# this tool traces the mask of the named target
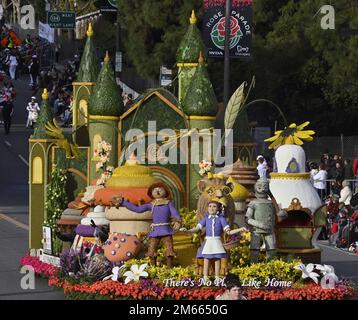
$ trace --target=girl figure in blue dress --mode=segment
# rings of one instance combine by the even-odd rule
[[[199,249],[197,254],[197,258],[204,259],[204,269],[203,267],[204,278],[207,278],[209,274],[209,268],[210,260],[214,260],[215,266],[215,276],[217,279],[220,275],[221,261],[222,258],[227,258],[227,254],[223,246],[221,237],[223,232],[229,235],[231,235],[248,230],[246,228],[242,228],[231,230],[229,225],[224,215],[221,211],[222,209],[221,204],[217,201],[210,201],[208,205],[208,211],[203,219],[199,222],[195,228],[188,230],[184,228],[179,230],[190,233],[196,233],[205,230],[206,234],[205,240]]]

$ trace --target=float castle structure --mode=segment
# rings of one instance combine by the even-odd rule
[[[94,32],[90,23],[88,29],[86,42],[79,70],[77,81],[73,83],[73,115],[72,140],[78,144],[79,157],[71,159],[46,132],[44,123],[39,125],[40,133],[30,138],[30,248],[41,248],[42,224],[46,217],[47,184],[49,183],[49,175],[54,165],[64,170],[68,175],[67,191],[69,202],[95,182],[100,176],[96,169],[101,160],[97,154],[98,143],[105,140],[112,148],[108,165],[115,168],[123,163],[124,153],[128,151],[129,142],[126,138],[127,133],[134,128],[142,131],[144,136],[135,138],[144,142],[146,151],[144,159],[138,159],[143,164],[149,166],[154,177],[166,183],[177,208],[187,207],[195,210],[199,193],[196,183],[201,179],[198,164],[192,162],[192,148],[185,152],[178,146],[175,150],[178,163],[165,162],[166,153],[160,141],[161,130],[170,128],[175,132],[181,129],[209,129],[214,128],[218,110],[218,103],[206,69],[205,60],[206,50],[197,26],[194,12],[192,12],[188,29],[180,44],[177,54],[177,66],[179,70],[179,91],[178,98],[164,88],[151,89],[146,91],[126,112],[113,74],[108,53],[100,70],[93,43]],[[205,153],[203,141],[200,137],[198,161],[203,160]],[[246,154],[252,162],[253,152],[253,145],[249,143],[249,150]],[[157,124],[154,130],[150,130],[149,122]],[[247,149],[244,144],[239,144],[238,148]],[[43,97],[47,109],[47,97]],[[179,162],[184,158],[184,163]]]

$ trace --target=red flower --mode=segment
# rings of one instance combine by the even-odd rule
[[[236,18],[232,16],[230,16],[230,37],[234,37],[240,29],[240,27]],[[227,18],[223,17],[219,20],[218,25],[218,30],[219,34],[221,37],[225,37],[225,27],[226,19]]]

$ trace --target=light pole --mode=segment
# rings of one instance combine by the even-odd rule
[[[231,4],[231,0],[226,0],[225,15],[225,34],[224,55],[224,93],[223,100],[225,108],[226,108],[229,100],[230,80],[230,30]]]

